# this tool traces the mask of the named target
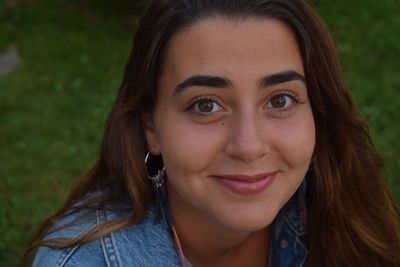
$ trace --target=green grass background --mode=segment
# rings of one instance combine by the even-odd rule
[[[124,64],[129,52],[134,30],[135,10],[131,5],[132,1],[122,1],[32,0],[23,2],[0,0],[0,53],[5,51],[11,43],[16,47],[23,61],[12,73],[0,77],[0,266],[16,266],[27,238],[42,219],[56,210],[64,200],[74,180],[95,161],[98,152],[105,119],[120,83]],[[400,161],[399,123],[400,119],[400,6],[397,0],[340,0],[336,1],[314,0],[313,4],[333,31],[339,47],[346,79],[361,110],[367,116],[374,141],[385,158],[386,166],[385,171],[387,179],[398,203],[400,202]],[[16,3],[12,8],[5,2]]]

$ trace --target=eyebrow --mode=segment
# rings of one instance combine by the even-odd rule
[[[268,75],[262,78],[259,83],[259,88],[262,88],[275,85],[282,83],[291,81],[298,80],[305,84],[306,82],[304,75],[301,74],[293,70],[288,70],[286,71],[281,72],[274,74]]]
[[[220,77],[216,76],[202,75],[196,75],[187,79],[181,83],[177,85],[174,91],[174,95],[178,94],[190,87],[199,86],[211,87],[218,88],[226,88],[230,86],[232,84],[230,80]]]
[[[227,88],[231,86],[232,82],[228,79],[222,77],[206,75],[194,75],[177,85],[175,89],[173,94],[176,95],[182,92],[191,87],[198,86],[210,87],[215,88]],[[301,74],[293,70],[288,70],[281,72],[277,73],[268,75],[264,77],[258,82],[259,89],[274,85],[295,80],[299,80],[305,84],[305,77]]]

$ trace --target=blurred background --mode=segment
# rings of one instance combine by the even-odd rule
[[[121,81],[124,64],[129,54],[138,14],[142,12],[145,1],[123,0],[0,0],[0,266],[16,266],[26,241],[43,218],[53,213],[65,199],[74,180],[96,161],[104,124]],[[312,0],[311,2],[330,27],[338,44],[346,79],[361,110],[368,120],[372,136],[386,163],[385,174],[397,202],[400,203],[400,140],[400,5],[397,0]]]

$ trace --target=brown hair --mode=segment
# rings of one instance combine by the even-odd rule
[[[153,189],[147,178],[147,171],[144,162],[146,147],[141,121],[142,115],[152,111],[154,107],[157,82],[166,46],[173,35],[200,20],[216,16],[226,17],[233,20],[255,17],[277,19],[287,24],[295,34],[302,54],[307,86],[316,125],[316,143],[315,154],[308,192],[308,239],[309,253],[306,266],[400,266],[400,232],[399,214],[382,177],[382,161],[371,141],[365,123],[360,119],[343,79],[334,43],[324,24],[315,13],[303,0],[155,0],[150,2],[148,9],[140,21],[132,51],[125,69],[122,85],[107,122],[99,160],[95,166],[77,182],[64,206],[43,224],[23,259],[22,265],[30,262],[35,250],[40,246],[59,248],[71,247],[92,241],[111,232],[136,223],[145,216],[147,204],[154,201]],[[88,209],[113,209],[124,206],[126,202],[130,202],[130,217],[119,221],[112,221],[100,226],[95,226],[73,240],[42,240],[55,221],[70,213]],[[89,198],[85,196],[92,192],[105,192]]]

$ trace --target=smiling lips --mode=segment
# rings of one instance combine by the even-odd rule
[[[222,175],[214,176],[212,177],[229,190],[236,194],[243,195],[254,195],[259,193],[265,190],[273,181],[278,171],[270,173],[263,173],[256,175],[252,176],[242,175]]]

